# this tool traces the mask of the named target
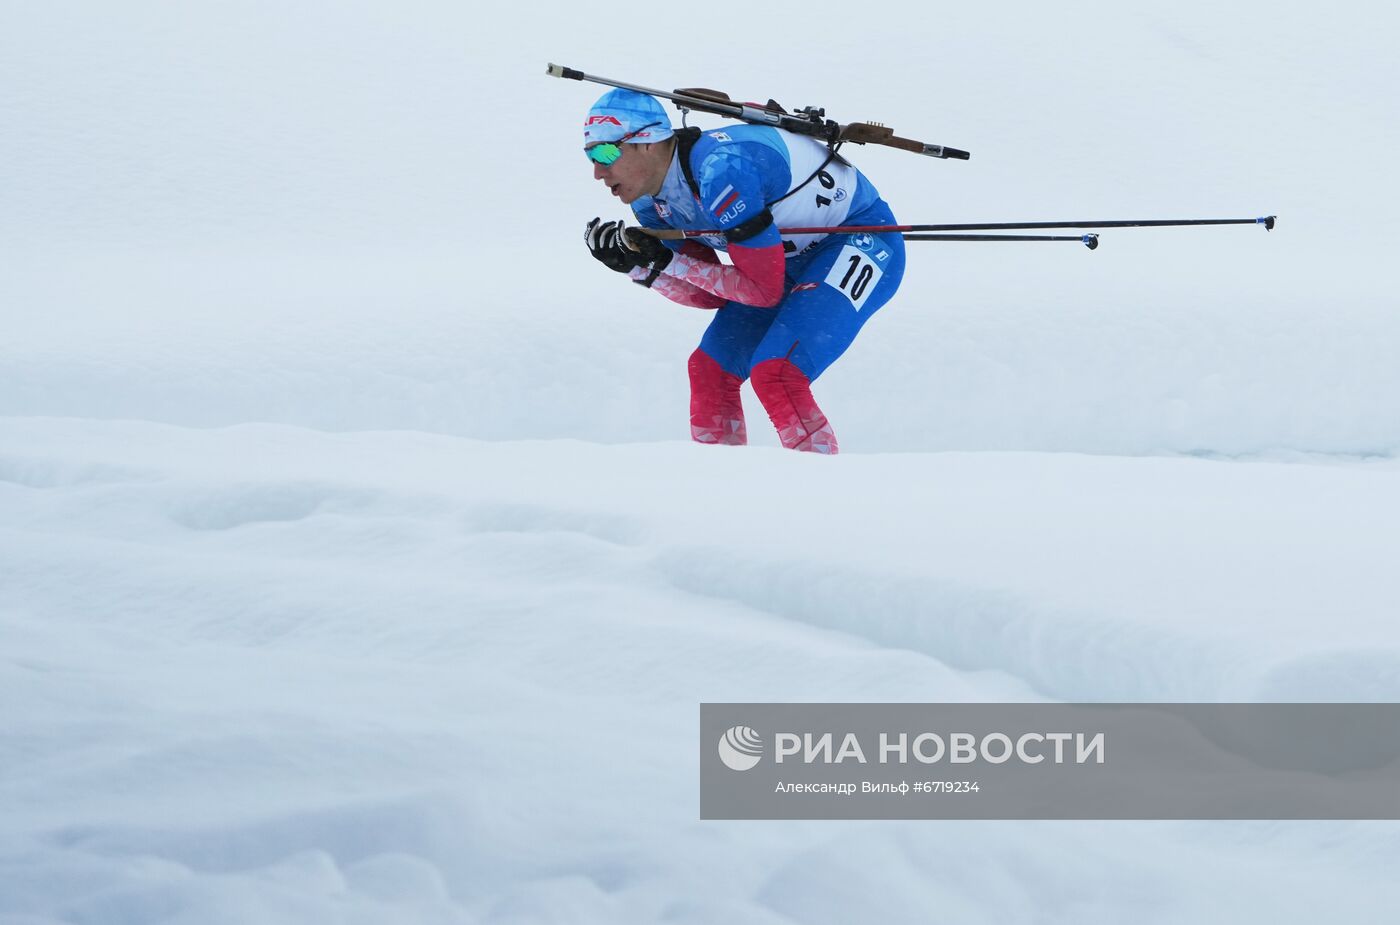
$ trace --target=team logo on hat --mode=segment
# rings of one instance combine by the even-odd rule
[[[585,144],[596,142],[617,142],[628,140],[649,144],[670,138],[674,133],[669,117],[659,102],[647,94],[618,87],[601,96],[590,109],[585,124]]]

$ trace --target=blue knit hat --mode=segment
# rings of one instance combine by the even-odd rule
[[[618,88],[605,93],[590,109],[584,128],[584,146],[601,142],[614,142],[633,132],[640,132],[627,140],[631,143],[646,144],[659,142],[672,137],[674,133],[667,113],[654,97],[636,91]]]

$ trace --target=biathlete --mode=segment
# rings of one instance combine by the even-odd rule
[[[894,215],[867,177],[820,141],[766,126],[743,124],[714,131],[676,129],[655,97],[625,89],[613,89],[591,107],[584,129],[584,145],[596,178],[633,211],[641,227],[715,231],[686,241],[663,241],[620,222],[589,222],[584,236],[593,255],[610,268],[680,304],[718,311],[689,360],[691,435],[699,443],[740,445],[748,442],[739,389],[748,378],[785,447],[834,455],[839,447],[832,426],[811,395],[811,384],[847,349],[863,326],[896,292],[904,271],[904,243],[900,233],[841,233],[841,226],[895,225]],[[823,227],[828,233],[784,237],[779,227]],[[722,263],[715,251],[727,251],[731,264]]]

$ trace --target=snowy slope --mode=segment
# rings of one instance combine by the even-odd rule
[[[1379,700],[1400,699],[1400,585],[1390,564],[1400,540],[1400,320],[1386,264],[1399,242],[1382,217],[1400,204],[1391,158],[1400,134],[1389,6],[1184,2],[1159,10],[1104,3],[931,8],[775,5],[668,33],[632,10],[538,3],[485,11],[442,1],[207,5],[62,1],[0,5],[0,903],[0,922],[414,922],[1295,921],[1382,916],[1396,905],[1400,831],[1393,823],[701,823],[697,817],[696,707],[700,701]],[[973,150],[967,164],[864,149],[852,155],[910,222],[1279,214],[1279,227],[1105,231],[1102,245],[917,245],[903,291],[817,387],[846,455],[818,460],[781,452],[747,393],[755,447],[731,451],[686,443],[684,361],[707,321],[599,271],[577,240],[586,218],[613,210],[578,155],[577,118],[599,90],[542,76],[548,60],[658,87],[705,85],[891,124],[902,134]]]
[[[1356,914],[1400,896],[1380,879],[1397,846],[1394,826],[1368,825],[752,825],[695,822],[696,703],[709,700],[1389,699],[1400,684],[1400,652],[1394,644],[1395,578],[1378,568],[1378,547],[1394,548],[1394,522],[1375,527],[1371,505],[1400,505],[1400,471],[1390,464],[1323,466],[982,453],[794,459],[778,449],[731,453],[682,444],[495,443],[399,433],[336,435],[256,424],[207,432],[128,422],[10,420],[0,434],[31,454],[3,465],[6,734],[7,895],[16,906],[73,921],[153,920],[172,910],[192,921],[402,920],[485,921],[850,921],[862,909],[948,908],[1053,921],[1199,918],[1250,895],[1248,912],[1273,919],[1347,895]],[[1275,877],[1329,843],[1323,876],[1277,891]],[[954,871],[968,863],[966,841],[981,855],[971,882]],[[716,523],[719,502],[746,514]],[[1228,891],[1214,865],[1234,867]],[[832,494],[828,507],[792,502]]]

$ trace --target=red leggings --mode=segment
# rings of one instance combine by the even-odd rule
[[[833,455],[839,450],[833,429],[813,398],[807,376],[787,359],[769,359],[754,366],[750,377],[756,394],[769,416],[784,446],[790,449]],[[690,357],[688,365],[691,388],[691,430],[694,441],[709,444],[743,445],[748,442],[740,394],[743,379],[726,371],[703,350],[697,349]]]

